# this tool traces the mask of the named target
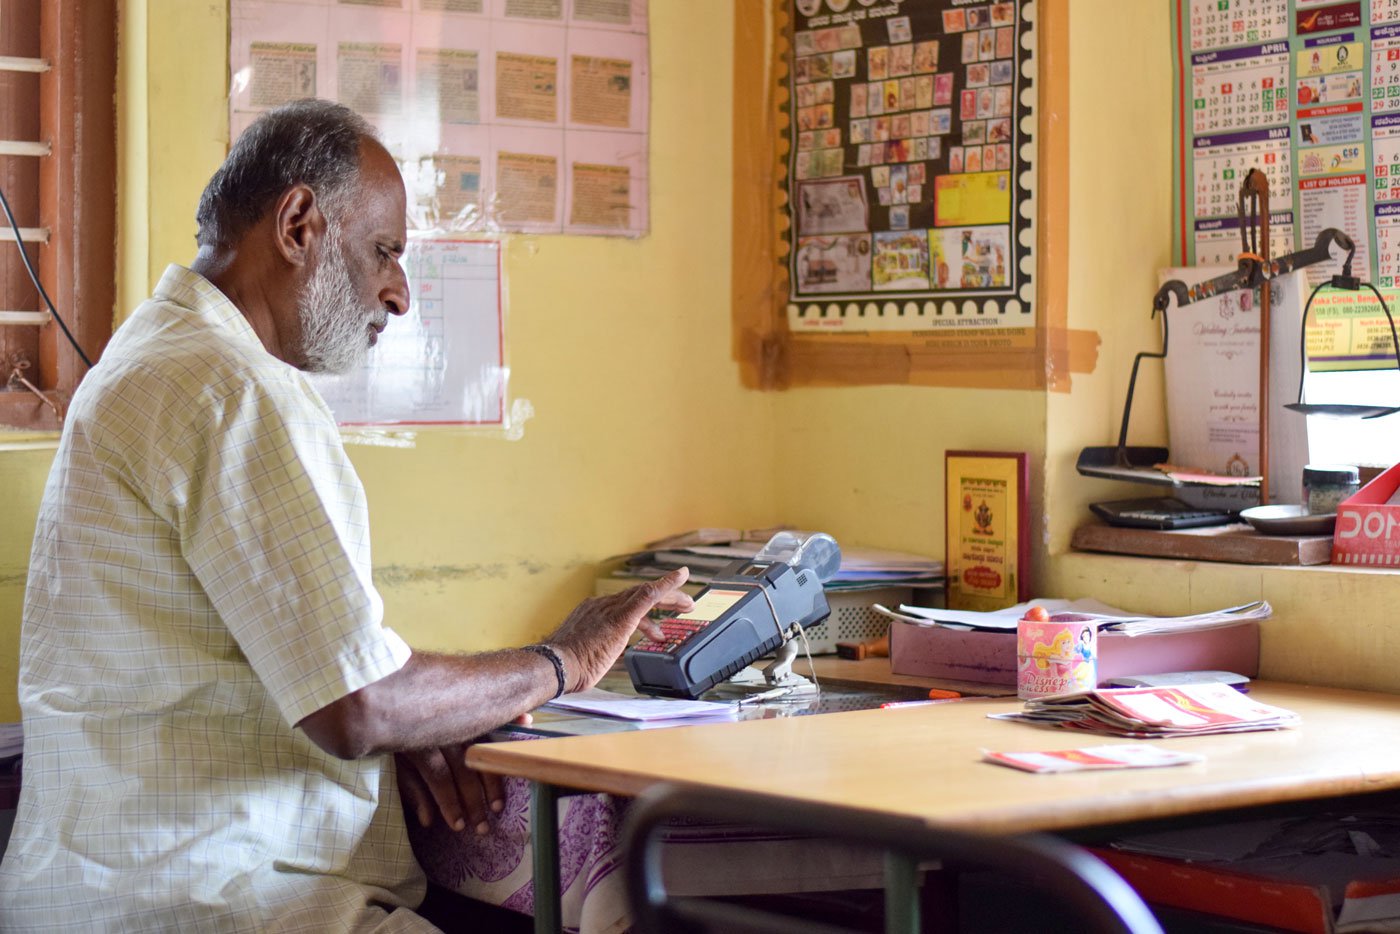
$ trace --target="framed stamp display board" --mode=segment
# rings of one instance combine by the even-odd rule
[[[783,185],[786,195],[786,320],[793,334],[852,331],[968,333],[1034,329],[1035,47],[1033,3],[932,0],[787,0],[790,47],[784,81],[788,122]]]

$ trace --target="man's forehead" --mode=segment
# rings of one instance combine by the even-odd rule
[[[367,219],[376,227],[389,226],[395,230],[402,230],[405,224],[406,196],[402,178],[397,163],[380,142],[367,138],[361,144],[361,165],[359,190],[357,196],[363,206],[371,216]]]
[[[381,142],[370,137],[365,137],[361,139],[360,150],[361,172],[367,177],[379,177],[386,181],[391,178],[397,180],[399,176],[397,164],[392,156]]]

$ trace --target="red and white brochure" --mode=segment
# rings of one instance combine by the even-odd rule
[[[1180,765],[1203,761],[1205,757],[1195,754],[1170,751],[1154,745],[1122,744],[1053,751],[1007,752],[982,751],[984,761],[1036,773],[1067,772],[1091,770],[1162,767]]]

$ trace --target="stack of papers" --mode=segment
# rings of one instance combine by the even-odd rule
[[[682,549],[695,546],[724,545],[739,541],[765,542],[778,532],[792,530],[787,526],[777,526],[772,528],[744,530],[729,528],[704,528],[689,530],[646,543],[644,549],[655,551],[659,550]]]
[[[1100,632],[1115,632],[1131,636],[1187,630],[1197,630],[1235,625],[1242,622],[1262,620],[1271,617],[1271,606],[1264,600],[1197,614],[1178,617],[1156,617],[1139,615],[1092,600],[1036,599],[994,612],[963,611],[903,605],[894,611],[876,604],[875,611],[894,619],[920,626],[941,626],[965,630],[1015,632],[1017,623],[1031,605],[1043,607],[1050,615],[1050,621],[1069,622],[1097,620]]]
[[[1029,700],[1021,712],[988,715],[993,718],[1022,721],[1126,738],[1151,738],[1279,729],[1296,726],[1301,720],[1294,712],[1254,700],[1224,684],[1196,684],[1176,687],[1109,689]]]
[[[694,700],[670,699],[629,695],[594,688],[587,690],[563,695],[549,702],[546,707],[574,711],[633,721],[648,722],[681,720],[703,722],[736,718],[738,710],[735,704]]]
[[[1165,750],[1159,746],[1143,745],[1105,745],[1085,748],[1050,751],[1010,752],[983,751],[985,761],[1035,773],[1053,773],[1075,771],[1173,766],[1203,761],[1204,757],[1196,754]]]
[[[827,584],[828,589],[852,589],[864,585],[881,586],[891,584],[906,586],[933,587],[941,586],[944,574],[944,566],[942,562],[927,557],[892,551],[857,547],[843,548],[841,565],[833,581]]]
[[[784,528],[758,530],[696,529],[648,544],[645,550],[626,555],[624,567],[615,572],[616,576],[650,579],[661,576],[678,567],[689,567],[691,581],[707,584],[719,572],[736,562],[752,559],[776,531],[790,530]],[[943,579],[943,563],[924,556],[891,551],[843,546],[841,565],[835,577],[824,585],[827,591],[873,589],[890,586],[940,587]]]

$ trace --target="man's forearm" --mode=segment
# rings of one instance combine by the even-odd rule
[[[554,696],[558,682],[552,664],[544,657],[518,648],[467,655],[415,652],[402,669],[347,696],[302,720],[299,726],[321,747],[342,758],[447,745],[468,741],[543,704]]]
[[[309,715],[298,724],[319,747],[337,757],[352,758],[375,753],[406,751],[463,743],[546,702],[560,689],[575,691],[593,687],[622,653],[630,636],[640,626],[653,638],[662,638],[660,629],[643,620],[652,609],[689,610],[694,602],[679,589],[689,576],[685,568],[620,592],[580,602],[547,640],[559,657],[563,670],[558,673],[549,657],[519,648],[471,655],[415,653],[402,669]]]

